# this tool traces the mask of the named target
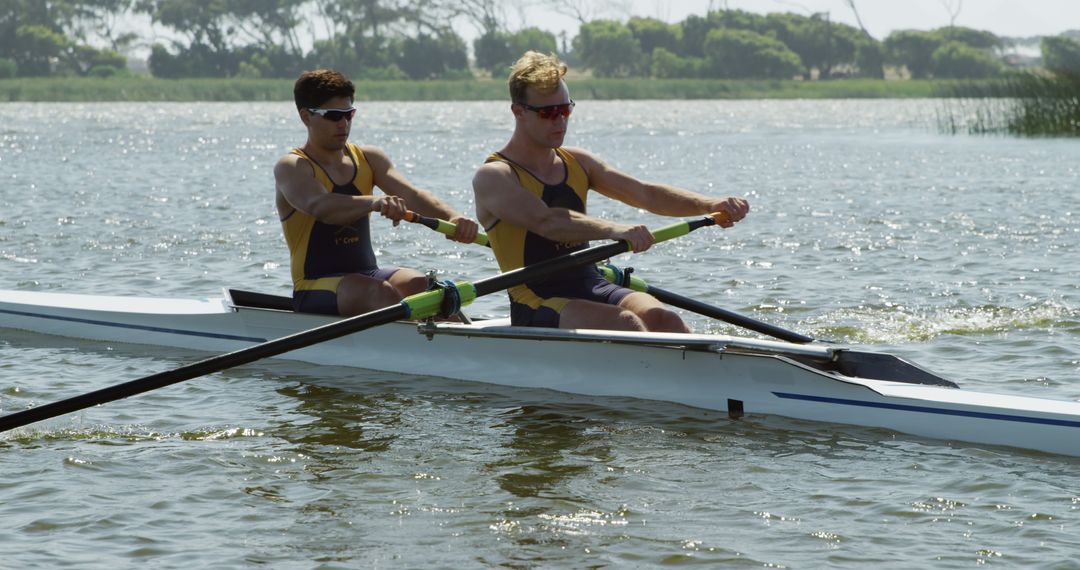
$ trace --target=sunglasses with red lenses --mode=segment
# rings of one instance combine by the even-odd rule
[[[344,118],[350,120],[353,118],[356,112],[356,108],[351,107],[346,109],[309,108],[307,109],[310,113],[322,116],[323,118],[332,122],[338,122]]]
[[[560,117],[569,117],[576,104],[572,99],[569,103],[541,106],[535,106],[522,102],[518,103],[527,110],[535,112],[541,119],[554,120]]]

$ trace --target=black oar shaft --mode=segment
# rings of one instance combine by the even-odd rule
[[[478,296],[501,290],[545,276],[566,269],[594,263],[630,251],[627,242],[615,242],[597,246],[541,262],[478,281],[474,283]]]
[[[399,304],[256,345],[206,359],[187,365],[63,400],[0,417],[0,432],[9,430],[97,405],[128,397],[202,376],[309,346],[382,324],[406,318],[408,310],[406,306]]]
[[[672,292],[649,285],[646,291],[664,303],[723,321],[753,331],[794,343],[811,343],[815,339],[804,335],[715,306]]]

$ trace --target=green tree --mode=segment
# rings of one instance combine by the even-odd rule
[[[355,79],[406,79],[407,75],[394,63],[395,53],[392,47],[392,42],[389,38],[363,35],[362,30],[356,29],[358,35],[352,36],[338,35],[330,39],[317,41],[306,59],[309,67],[323,67],[334,68]]]
[[[437,36],[419,35],[415,37],[407,37],[401,40],[395,64],[412,79],[429,79],[447,77],[460,77],[467,73],[468,67],[466,44],[458,35],[451,32]]]
[[[676,55],[688,57],[704,57],[703,47],[706,35],[713,29],[717,27],[709,18],[696,15],[689,15],[682,23],[682,38],[680,49],[671,51]]]
[[[507,32],[490,31],[474,39],[473,46],[476,66],[481,69],[487,70],[494,76],[514,58],[510,47],[510,36]]]
[[[300,11],[306,0],[228,0],[227,20],[230,31],[244,42],[246,47],[255,47],[267,59],[267,63],[273,67],[286,65],[292,69],[283,70],[289,76],[294,75],[293,71],[302,57],[303,51],[297,30],[301,22]]]
[[[186,39],[186,43],[179,41],[172,42],[173,52],[160,43],[152,47],[149,63],[152,74],[161,77],[181,77],[190,76],[223,77],[234,75],[239,67],[231,51],[230,40],[232,36],[227,28],[228,7],[225,0],[202,2],[198,0],[138,0],[137,10],[149,15],[154,23],[167,27]]]
[[[64,35],[45,26],[36,25],[18,27],[15,32],[12,47],[12,58],[16,63],[20,76],[46,76],[52,73],[52,61],[58,58],[71,43]]]
[[[859,76],[878,79],[884,79],[884,64],[885,58],[882,44],[871,38],[855,42],[855,66]]]
[[[707,17],[711,21],[715,23],[715,27],[736,30],[742,30],[753,31],[759,33],[765,33],[769,28],[769,24],[767,16],[741,10],[720,10],[718,11],[710,12]]]
[[[55,2],[44,2],[37,0],[0,0],[0,50],[4,53],[13,53],[16,31],[19,27],[30,26],[42,26],[53,32],[60,32],[58,9]]]
[[[62,18],[62,11],[68,7],[64,2],[50,2],[35,0],[0,0],[0,58],[14,62],[16,71],[21,76],[44,76],[54,72],[54,64],[74,43],[64,33],[59,23]]]
[[[555,53],[557,49],[557,42],[555,36],[551,33],[531,26],[515,33],[496,32],[482,36],[474,41],[474,51],[477,67],[488,71],[495,77],[505,76],[510,65],[526,52],[532,50],[544,53]]]
[[[1000,73],[1002,64],[985,49],[978,49],[967,44],[956,41],[949,41],[940,46],[932,55],[933,73],[937,78],[974,79],[991,77]]]
[[[675,53],[679,55],[691,57],[703,57],[706,38],[711,31],[718,29],[747,30],[764,34],[769,31],[769,24],[765,16],[740,10],[719,10],[708,12],[704,17],[692,15],[682,22],[681,28],[682,34],[681,51]]]
[[[889,35],[884,42],[887,62],[907,68],[912,78],[917,79],[923,79],[929,76],[933,67],[933,54],[942,45],[943,41],[938,35],[929,32],[915,31],[898,31]]]
[[[452,17],[477,10],[484,34],[490,33],[487,40],[496,39],[497,23],[489,13],[494,4],[483,2],[439,0],[326,0],[317,3],[326,28],[332,31],[329,39],[317,42],[308,60],[319,66],[334,67],[356,78],[380,79],[398,77],[424,78],[437,77],[471,77],[467,64],[467,50],[464,42],[447,24]]]
[[[57,24],[71,37],[81,44],[89,44],[95,40],[100,40],[107,44],[106,53],[119,53],[131,47],[139,39],[136,33],[120,31],[123,18],[132,12],[136,0],[64,0],[52,3],[58,5],[57,16]]]
[[[260,58],[265,58],[264,71],[292,77],[301,66],[303,59],[296,31],[303,0],[136,0],[135,10],[149,15],[155,23],[170,28],[186,41],[173,42],[171,50],[162,45],[156,46],[151,52],[150,67],[154,75],[180,73],[189,76],[205,76],[226,77],[238,74],[241,63],[245,63],[244,73],[250,76],[260,65]]]
[[[212,53],[224,55],[229,52],[230,30],[227,30],[227,18],[229,14],[227,2],[223,0],[205,2],[198,0],[140,0],[136,9],[149,15],[154,23],[170,28],[176,33],[188,38],[188,45],[192,47],[197,45]]]
[[[670,24],[654,18],[631,17],[627,23],[627,26],[641,47],[642,57],[641,63],[637,66],[643,75],[651,75],[654,50],[661,49],[670,54],[679,49],[681,41],[681,31],[679,26]]]
[[[723,78],[790,78],[802,72],[803,66],[799,56],[789,49],[777,39],[747,30],[715,29],[707,35],[703,48],[713,75]]]
[[[708,60],[701,57],[681,57],[662,47],[657,47],[652,52],[650,71],[650,75],[657,78],[694,78],[706,76]]]
[[[787,13],[785,14],[771,14],[766,17],[770,33],[798,55],[806,67],[816,69],[820,78],[826,79],[832,76],[834,68],[842,66],[855,67],[857,44],[867,42],[861,31],[854,27],[832,21],[828,13],[817,13],[808,17]]]
[[[555,37],[551,32],[545,31],[535,27],[528,27],[510,35],[509,40],[509,47],[512,59],[508,60],[508,65],[514,61],[526,52],[532,50],[542,53],[555,53],[557,50],[557,41]]]
[[[599,77],[613,77],[638,75],[641,61],[641,46],[628,27],[617,21],[611,20],[595,20],[581,25],[579,34],[574,40],[574,50],[581,58],[585,66],[590,69]]]
[[[638,42],[643,53],[647,56],[653,53],[655,48],[663,48],[673,53],[680,48],[681,40],[681,30],[679,25],[673,25],[654,18],[631,17],[626,24],[631,33]]]
[[[126,58],[117,52],[107,49],[103,50],[84,45],[69,44],[61,60],[64,71],[78,75],[112,76],[120,73],[126,69]]]
[[[931,32],[945,42],[958,42],[972,48],[989,51],[1002,47],[1002,41],[999,37],[988,31],[978,30],[970,28],[957,26],[949,26],[935,29]]]
[[[1066,36],[1065,35],[1044,37],[1041,41],[1041,50],[1044,67],[1058,74],[1073,75],[1080,76],[1080,41]]]

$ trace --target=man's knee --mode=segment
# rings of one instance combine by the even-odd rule
[[[395,275],[396,279],[391,279],[392,283],[388,282],[387,285],[394,287],[397,292],[403,297],[407,297],[410,295],[415,295],[424,291],[428,290],[428,276],[418,272],[409,272],[409,274]]]
[[[428,281],[427,276],[420,274],[416,274],[405,278],[397,282],[394,286],[401,296],[404,297],[423,292],[428,289]]]
[[[644,331],[649,330],[648,324],[641,318],[632,311],[621,308],[615,316],[615,330],[640,331]]]
[[[655,307],[647,310],[640,316],[647,330],[655,332],[676,332],[681,333],[690,332],[687,326],[678,314],[666,308],[660,307]]]
[[[358,276],[347,276],[339,286],[337,292],[339,313],[344,316],[354,315],[385,307],[400,301],[403,295],[389,282]]]
[[[579,328],[636,331],[647,331],[646,325],[633,311],[619,307],[583,301],[579,302],[575,301],[562,310],[558,324],[562,328]]]

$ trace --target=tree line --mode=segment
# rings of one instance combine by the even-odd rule
[[[524,51],[559,52],[567,60],[599,77],[829,79],[843,77],[884,78],[887,69],[901,70],[911,78],[984,78],[997,76],[1008,69],[1001,56],[1006,41],[989,32],[951,25],[928,31],[897,31],[880,41],[858,27],[832,21],[827,13],[805,16],[792,13],[757,14],[738,10],[716,10],[671,24],[653,18],[633,17],[626,21],[599,18],[583,22],[571,43],[537,27],[509,31],[497,0],[0,0],[0,77],[59,76],[109,76],[128,73],[124,54],[135,48],[148,49],[150,74],[163,78],[208,77],[295,78],[304,68],[334,67],[357,79],[395,79],[472,78],[476,72],[504,78],[509,65]],[[1043,38],[1041,48],[1045,67],[1056,71],[1080,72],[1080,41],[1065,35]],[[135,15],[148,19],[172,39],[153,41],[123,29]],[[470,47],[450,23],[465,21],[479,33]]]

